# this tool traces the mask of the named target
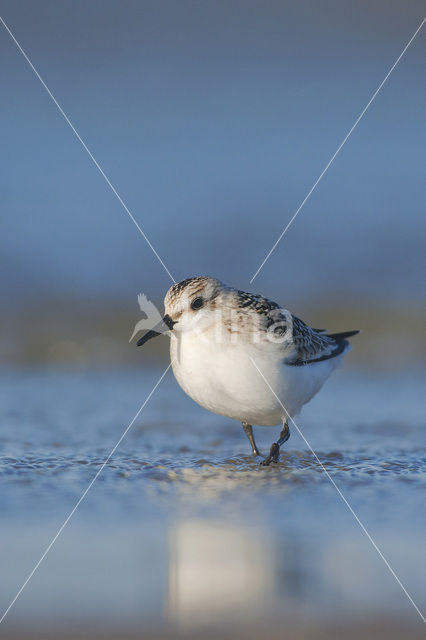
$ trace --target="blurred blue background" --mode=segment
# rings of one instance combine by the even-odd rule
[[[4,0],[2,15],[176,279],[208,273],[240,288],[264,292],[290,307],[302,299],[340,296],[362,305],[366,297],[412,305],[423,299],[425,266],[424,166],[426,93],[424,79],[425,37],[419,35],[253,285],[249,285],[250,278],[422,19],[422,2],[254,2],[250,1],[218,2],[20,2]],[[47,296],[115,301],[133,305],[140,290],[159,301],[171,282],[74,136],[4,28],[0,40],[2,103],[2,211],[0,241],[2,261],[2,297],[8,306]]]

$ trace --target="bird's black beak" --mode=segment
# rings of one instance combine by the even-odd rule
[[[160,335],[169,331],[173,329],[174,324],[176,324],[176,321],[173,321],[170,316],[166,314],[161,321],[139,339],[136,344],[137,346],[141,346],[145,343],[152,338]]]

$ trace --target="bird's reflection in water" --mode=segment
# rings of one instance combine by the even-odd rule
[[[170,558],[168,612],[171,620],[181,626],[186,627],[196,624],[217,624],[221,621],[248,615],[257,617],[259,610],[272,600],[276,588],[276,567],[268,536],[265,532],[258,529],[244,528],[221,521],[195,519],[178,522],[170,531]]]

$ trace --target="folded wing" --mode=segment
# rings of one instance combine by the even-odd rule
[[[286,364],[293,366],[300,366],[320,362],[337,356],[344,352],[349,343],[346,339],[360,332],[358,330],[332,334],[328,334],[321,330],[312,329],[297,317],[292,315],[293,327],[293,352],[285,361]]]

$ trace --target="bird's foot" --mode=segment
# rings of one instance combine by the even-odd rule
[[[271,462],[277,463],[279,458],[280,448],[278,444],[277,443],[273,443],[271,447],[269,455],[261,462],[262,467],[263,466],[269,466]]]

